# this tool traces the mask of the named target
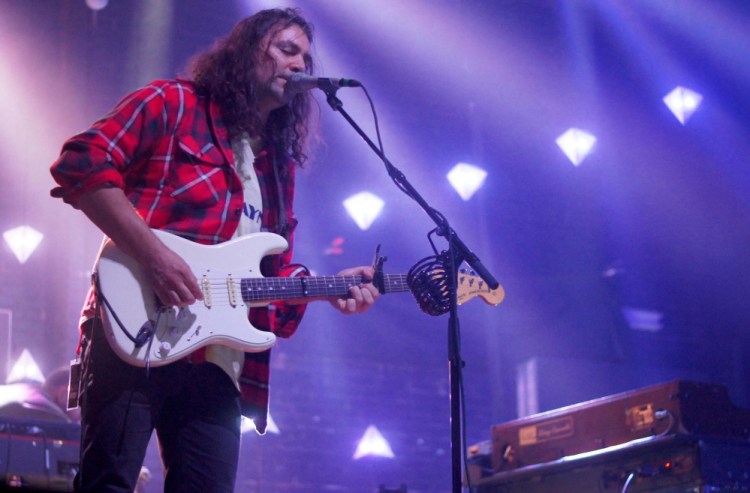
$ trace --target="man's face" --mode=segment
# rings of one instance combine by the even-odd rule
[[[310,42],[303,30],[295,23],[283,29],[271,31],[262,39],[255,71],[255,75],[259,84],[258,97],[258,107],[261,112],[266,114],[287,104],[295,94],[285,93],[286,79],[292,72],[304,72],[306,67],[311,64]]]

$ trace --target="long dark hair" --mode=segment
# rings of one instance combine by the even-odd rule
[[[264,10],[242,20],[234,27],[226,38],[218,41],[212,48],[197,55],[190,64],[189,73],[199,95],[208,96],[221,107],[223,119],[232,139],[246,132],[251,135],[260,135],[266,145],[272,144],[276,149],[283,149],[300,167],[307,159],[307,146],[311,131],[309,127],[313,101],[308,92],[297,93],[289,104],[270,112],[264,127],[261,121],[255,104],[257,97],[257,83],[254,72],[262,40],[267,34],[282,30],[292,25],[300,26],[312,43],[313,26],[303,18],[300,10],[288,8]],[[312,61],[306,70],[312,73]]]

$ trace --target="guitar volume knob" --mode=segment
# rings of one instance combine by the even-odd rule
[[[164,358],[168,355],[172,348],[172,345],[168,342],[163,342],[159,345],[158,352],[159,357]]]

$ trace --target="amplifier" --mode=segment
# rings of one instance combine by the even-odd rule
[[[638,439],[628,443],[568,457],[551,462],[519,468],[511,471],[502,472],[474,481],[472,491],[479,493],[583,493],[589,492],[610,493],[725,493],[743,491],[750,491],[750,443],[742,441],[691,437],[685,434]]]
[[[750,411],[736,407],[731,402],[725,386],[688,381],[673,381],[665,383],[589,401],[493,426],[492,431],[491,469],[495,473],[555,461],[565,457],[602,449],[642,438],[675,435],[687,435],[745,440],[750,436]]]
[[[73,479],[79,466],[80,424],[57,421],[33,420],[11,417],[0,417],[0,491],[31,490],[37,492],[58,491],[73,492]]]

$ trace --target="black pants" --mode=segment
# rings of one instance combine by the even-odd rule
[[[152,432],[156,428],[165,474],[164,492],[187,493],[232,492],[235,483],[240,441],[240,414],[239,393],[229,377],[217,366],[209,363],[193,364],[182,361],[151,369],[147,377],[146,370],[124,363],[111,349],[97,322],[91,331],[83,359],[81,467],[75,482],[76,492],[130,492],[134,490]]]

